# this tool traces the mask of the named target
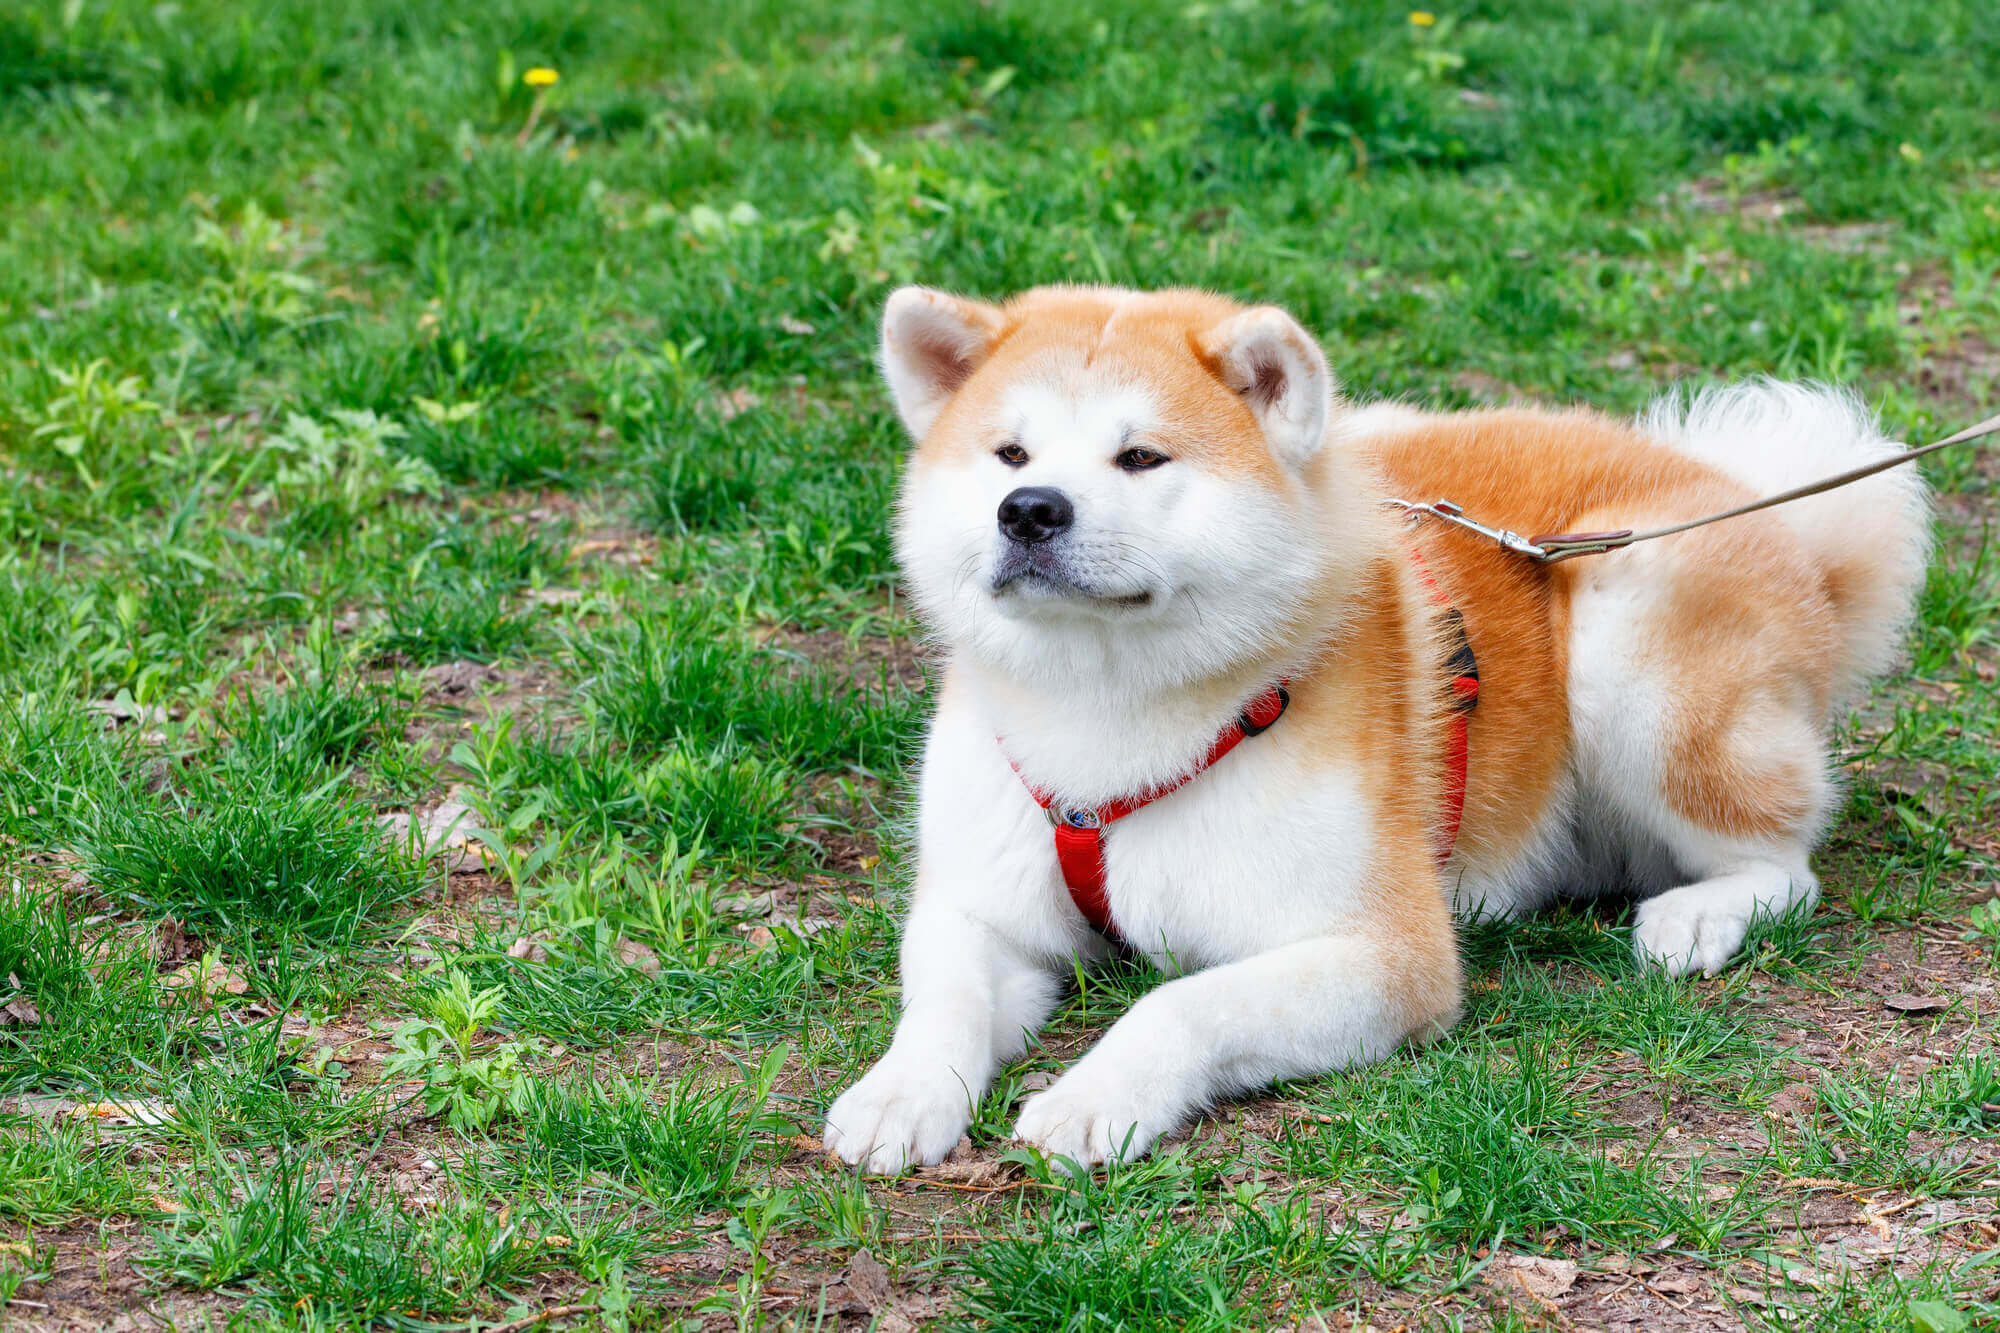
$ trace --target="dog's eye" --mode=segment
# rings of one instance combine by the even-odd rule
[[[1019,443],[1010,442],[995,451],[995,456],[1010,467],[1018,468],[1029,462],[1029,455]]]
[[[1170,461],[1166,456],[1156,451],[1141,447],[1127,448],[1119,453],[1114,460],[1119,468],[1128,472],[1138,472],[1152,469]]]

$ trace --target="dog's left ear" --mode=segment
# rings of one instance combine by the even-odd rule
[[[1198,351],[1228,387],[1242,396],[1278,459],[1292,467],[1299,467],[1317,451],[1324,439],[1336,389],[1324,353],[1314,337],[1285,311],[1273,306],[1252,307],[1196,337]]]
[[[892,293],[884,308],[880,364],[898,411],[912,438],[920,443],[946,404],[991,352],[1004,326],[1000,308],[926,287],[906,286]]]

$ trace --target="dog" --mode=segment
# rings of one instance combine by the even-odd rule
[[[1138,1001],[1065,1075],[1022,1105],[1014,1136],[1080,1166],[1135,1157],[1216,1100],[1282,1080],[1353,1067],[1446,1032],[1462,1006],[1454,913],[1514,918],[1564,895],[1632,894],[1639,957],[1671,973],[1717,972],[1740,950],[1755,919],[1810,906],[1819,890],[1808,861],[1834,810],[1828,728],[1896,655],[1929,554],[1929,500],[1914,467],[1664,541],[1543,565],[1433,519],[1413,521],[1385,500],[1449,498],[1477,519],[1522,533],[1636,528],[1694,517],[1898,451],[1854,398],[1828,388],[1761,382],[1664,401],[1632,423],[1584,410],[1497,409],[1445,414],[1344,399],[1315,338],[1286,312],[1202,292],[1037,288],[999,306],[913,286],[887,300],[879,360],[913,447],[901,488],[896,547],[911,599],[947,659],[919,772],[915,885],[901,943],[902,1013],[888,1052],[828,1109],[823,1143],[838,1160],[884,1174],[939,1161],[956,1145],[990,1081],[1049,1017],[1074,966],[1130,948],[1173,977]]]

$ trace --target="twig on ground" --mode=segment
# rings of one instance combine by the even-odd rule
[[[553,1319],[588,1313],[598,1308],[595,1304],[571,1304],[549,1307],[524,1317],[488,1329],[485,1333],[515,1333]]]

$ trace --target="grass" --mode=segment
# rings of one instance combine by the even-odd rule
[[[1977,1],[1789,0],[1752,9],[1540,0],[1436,10],[1331,3],[638,5],[517,0],[431,5],[31,0],[0,22],[0,1087],[0,1240],[0,1298],[83,1325],[167,1301],[180,1325],[307,1326],[820,1326],[864,1290],[882,1322],[970,1328],[1474,1327],[1714,1321],[1758,1328],[1942,1330],[2000,1318],[1995,1246],[1992,868],[2000,731],[1992,452],[1929,459],[1944,522],[1905,667],[1842,733],[1848,795],[1821,863],[1825,903],[1762,929],[1746,965],[1710,983],[1639,975],[1617,903],[1465,928],[1468,1018],[1435,1046],[1244,1103],[1148,1162],[1079,1182],[1005,1143],[1015,1109],[1158,979],[1137,966],[1091,975],[978,1111],[971,1163],[901,1187],[831,1171],[800,1138],[888,1039],[912,762],[933,679],[897,587],[890,537],[902,440],[872,366],[880,301],[905,280],[998,295],[1049,280],[1198,285],[1288,306],[1320,334],[1348,391],[1458,407],[1522,397],[1630,410],[1670,384],[1768,373],[1855,385],[1906,438],[1934,438],[1993,411],[1993,329],[2000,326],[2000,16]],[[376,823],[451,801],[467,845],[420,852]],[[1513,1276],[1526,1258],[1579,1265],[1553,1312]],[[1945,1012],[1901,1017],[1880,1002],[1897,991],[1949,997]],[[67,1113],[89,1101],[143,1104],[149,1124]]]
[[[22,1116],[8,1116],[0,1125],[8,1132],[0,1142],[1,1217],[30,1224],[57,1222],[80,1213],[114,1216],[150,1207],[139,1179],[100,1144],[93,1143],[81,1127],[50,1129]]]
[[[475,1200],[424,1214],[359,1182],[339,1182],[326,1164],[283,1159],[258,1177],[221,1178],[188,1191],[166,1225],[154,1232],[150,1267],[161,1279],[197,1288],[241,1292],[250,1311],[268,1318],[289,1311],[361,1323],[416,1319],[459,1310],[472,1296],[516,1290],[547,1264],[547,1248],[522,1225],[497,1220]]]
[[[379,828],[353,805],[318,794],[299,796],[260,791],[248,783],[216,795],[211,804],[156,803],[111,806],[78,842],[86,875],[108,897],[149,914],[176,917],[198,932],[268,944],[285,938],[320,947],[347,948],[363,937],[381,913],[424,889],[421,858],[388,842]]]

